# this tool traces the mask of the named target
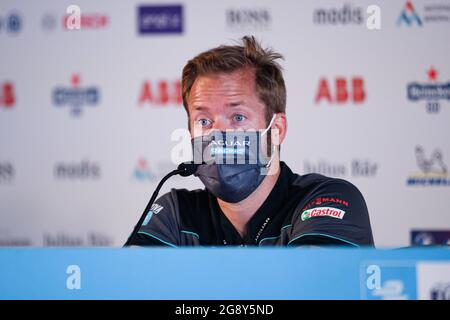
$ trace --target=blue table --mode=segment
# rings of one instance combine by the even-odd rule
[[[150,248],[104,249],[99,248],[85,249],[58,249],[6,248],[0,250],[0,299],[221,299],[422,299],[450,297],[450,250],[433,248],[384,250],[366,249],[231,248],[182,248],[178,249]]]

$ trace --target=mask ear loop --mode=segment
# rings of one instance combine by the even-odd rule
[[[271,127],[272,126],[274,121],[276,118],[276,114],[274,114],[268,126],[263,132],[261,135],[262,136],[264,136]]]
[[[274,114],[267,128],[262,132],[261,137],[265,135],[268,131],[269,130],[270,130],[276,118],[276,114]],[[268,168],[270,166],[273,159],[274,152],[272,150],[272,155],[270,159],[265,167]]]

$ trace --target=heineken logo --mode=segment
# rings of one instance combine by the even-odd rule
[[[326,216],[339,219],[343,219],[344,215],[345,215],[345,211],[339,209],[328,207],[318,207],[313,209],[305,210],[301,215],[301,220],[304,221],[311,218],[316,217]]]

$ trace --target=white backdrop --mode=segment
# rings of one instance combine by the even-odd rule
[[[285,56],[284,67],[288,94],[287,107],[288,135],[282,149],[282,158],[295,171],[301,174],[313,171],[347,179],[359,187],[367,201],[377,247],[410,245],[411,230],[450,230],[450,141],[450,40],[450,1],[412,1],[413,9],[404,1],[206,1],[10,1],[0,0],[0,245],[63,246],[121,246],[134,226],[160,178],[175,166],[169,157],[176,142],[170,136],[175,129],[186,127],[187,122],[179,94],[180,75],[185,62],[198,53],[221,44],[229,44],[249,33]],[[81,30],[67,30],[63,22],[67,7],[73,4],[80,6],[82,18]],[[381,31],[366,28],[367,6],[376,4],[381,10]],[[161,194],[173,187],[198,188],[202,184],[194,177],[169,179]],[[413,82],[430,87],[418,102],[408,98],[407,87]],[[416,177],[440,179],[440,185],[408,185],[407,180]],[[353,100],[353,78],[363,80],[364,99]],[[349,96],[338,101],[335,83],[344,79]],[[71,107],[63,101],[74,101],[74,93],[85,98],[79,106]],[[320,86],[329,90],[331,101],[324,97],[316,102]],[[139,7],[149,7],[153,15],[139,16]],[[140,98],[146,85],[151,94],[141,103]],[[173,6],[161,14],[157,5]],[[427,105],[440,108],[437,112],[427,111]],[[138,25],[146,27],[147,33],[140,33]]]

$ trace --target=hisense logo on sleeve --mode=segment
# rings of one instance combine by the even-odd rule
[[[318,207],[313,209],[305,210],[301,215],[301,220],[304,221],[314,217],[330,217],[342,220],[345,214],[345,211],[339,209],[328,207]]]

